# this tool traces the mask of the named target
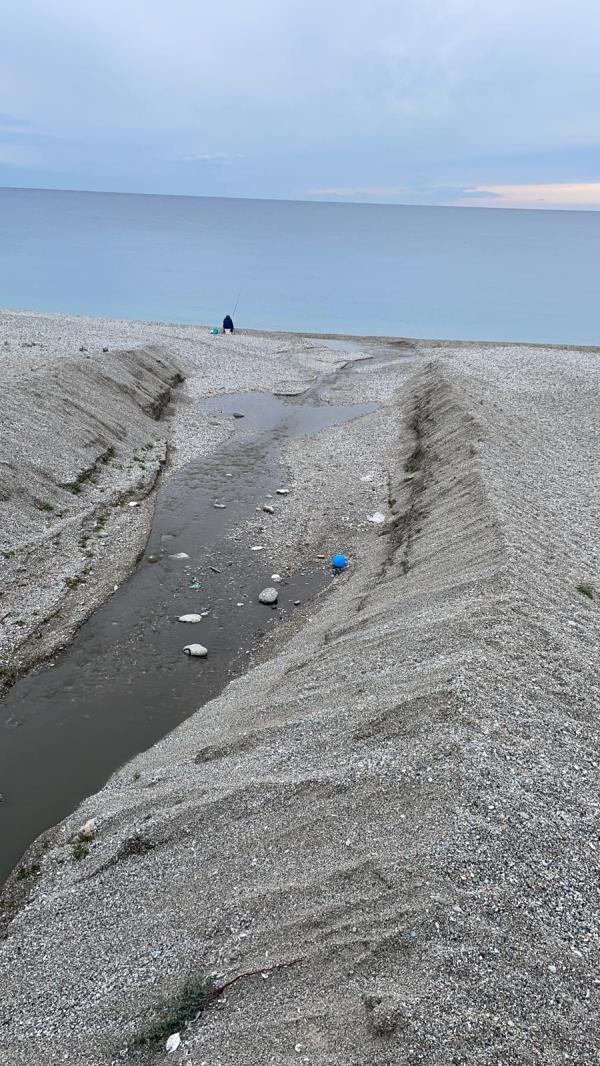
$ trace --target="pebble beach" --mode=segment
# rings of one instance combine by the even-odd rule
[[[161,741],[116,771],[103,788],[33,844],[4,886],[0,915],[0,1061],[7,1066],[181,1062],[219,1066],[301,1062],[325,1066],[591,1064],[598,1063],[599,762],[598,739],[600,613],[598,349],[344,338],[244,332],[212,339],[207,328],[2,311],[0,315],[2,573],[0,656],[5,686],[53,655],[133,569],[151,529],[155,491],[175,470],[214,453],[234,434],[234,419],[197,411],[201,401],[228,393],[317,394],[322,404],[373,404],[371,412],[285,444],[280,456],[282,494],[266,516],[249,515],[232,534],[232,545],[261,543],[279,574],[342,549],[350,563],[316,598],[259,645],[246,671]]]

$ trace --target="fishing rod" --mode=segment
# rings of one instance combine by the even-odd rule
[[[234,308],[233,307],[232,317],[234,318],[235,316],[240,297],[241,293],[241,289],[238,293]]]

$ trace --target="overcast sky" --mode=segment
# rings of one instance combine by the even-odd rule
[[[235,196],[548,207],[600,207],[600,2],[591,0],[303,0],[64,0],[4,0],[0,17],[0,185]]]

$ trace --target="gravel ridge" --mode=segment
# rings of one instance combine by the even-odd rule
[[[255,969],[185,1028],[174,1060],[213,1066],[302,1062],[342,1066],[408,1064],[591,1065],[598,1062],[599,849],[598,828],[599,596],[582,594],[577,585],[598,589],[598,364],[593,352],[491,345],[421,349],[414,374],[402,377],[382,416],[386,432],[373,437],[373,416],[347,424],[343,480],[371,441],[379,493],[386,484],[388,519],[380,533],[361,525],[353,531],[351,567],[269,657],[167,737],[116,774],[41,846],[28,902],[14,913],[0,951],[2,1044],[0,1062],[23,1064],[118,1063],[144,1022],[191,977],[214,975],[218,982]],[[75,862],[69,838],[90,817],[98,820],[87,858]],[[306,469],[296,445],[285,456],[293,491],[301,496]],[[128,1058],[147,1063],[167,1061],[164,1044]]]

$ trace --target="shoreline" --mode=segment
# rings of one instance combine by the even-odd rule
[[[188,978],[226,980],[256,968],[268,977],[238,983],[223,1005],[181,1023],[184,1050],[194,1058],[233,1066],[305,1055],[314,1063],[414,1061],[480,1064],[543,1055],[550,1061],[593,1062],[595,1043],[594,960],[599,938],[593,920],[599,874],[594,839],[598,599],[581,595],[578,584],[598,585],[597,506],[588,475],[598,447],[596,350],[544,346],[420,345],[403,360],[376,360],[322,386],[324,402],[376,401],[378,411],[287,447],[282,467],[294,488],[289,507],[269,528],[268,545],[287,565],[294,557],[340,540],[351,545],[353,567],[291,631],[264,644],[258,663],[191,718],[124,767],[50,834],[0,950],[4,980],[1,1014],[14,1062],[28,1066],[54,1059],[67,1042],[72,1063],[110,1064]],[[300,388],[348,359],[290,340],[282,353],[270,337],[238,336],[245,353],[233,358],[238,381]],[[188,367],[175,440],[188,447],[195,391]],[[70,840],[88,818],[96,820],[84,861],[74,862]],[[379,530],[367,521],[366,501],[369,488],[387,520]],[[228,376],[213,366],[213,396],[226,388]],[[298,966],[270,973],[293,958]]]
[[[555,351],[577,351],[600,353],[600,344],[583,344],[576,342],[553,343],[541,340],[496,340],[492,338],[451,338],[359,333],[298,330],[243,328],[236,330],[236,334],[260,338],[279,337],[300,340],[344,340],[375,344],[395,345],[419,348],[455,347],[531,348]],[[209,331],[211,327],[202,323],[143,319],[123,319],[55,311],[38,311],[19,308],[0,307],[0,324],[10,316],[21,316],[33,319],[63,320],[67,323],[99,323],[104,322],[123,327],[152,327],[160,329]]]

